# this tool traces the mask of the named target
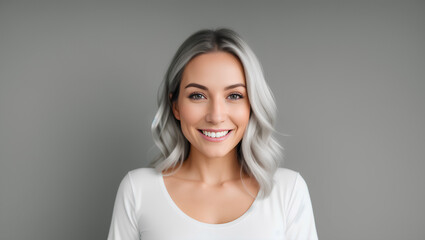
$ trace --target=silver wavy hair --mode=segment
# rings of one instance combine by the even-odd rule
[[[244,68],[246,84],[251,110],[249,122],[241,141],[237,146],[238,160],[243,170],[250,176],[254,176],[260,186],[257,198],[263,198],[269,195],[274,185],[273,178],[282,158],[282,148],[273,137],[276,114],[276,106],[273,95],[264,78],[263,71],[259,61],[247,43],[233,30],[223,28],[214,30],[201,30],[195,33],[183,42],[174,56],[159,89],[157,102],[159,107],[151,126],[154,141],[161,153],[149,164],[159,172],[173,168],[179,163],[177,171],[188,156],[190,144],[184,136],[181,130],[179,121],[174,116],[172,112],[172,102],[178,98],[181,79],[185,67],[191,59],[198,55],[210,52],[221,51],[231,53],[239,59]]]

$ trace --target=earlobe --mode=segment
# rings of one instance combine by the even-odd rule
[[[176,102],[177,102],[177,100],[173,100],[173,95],[171,92],[169,95],[169,98],[171,102],[172,106],[172,110],[174,117],[178,120],[180,120],[179,113]]]
[[[176,105],[176,101],[173,101],[172,104],[172,109],[174,117],[178,120],[180,120],[180,118],[177,103]]]

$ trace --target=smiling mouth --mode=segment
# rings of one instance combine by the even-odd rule
[[[200,132],[204,135],[211,138],[220,138],[225,136],[229,134],[232,130],[215,131],[199,130],[199,132]]]

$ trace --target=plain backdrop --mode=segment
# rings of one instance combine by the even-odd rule
[[[419,240],[425,237],[425,1],[146,1],[97,1],[87,0],[65,1],[11,1],[0,1],[0,239],[9,240],[65,240],[106,239],[108,233],[116,191],[123,176],[131,169],[147,166],[155,151],[149,128],[156,110],[156,93],[170,60],[180,44],[191,34],[203,28],[229,27],[240,33],[252,48],[263,65],[266,78],[275,95],[278,107],[277,137],[285,148],[284,167],[299,171],[309,186],[319,238],[329,240],[388,239]]]

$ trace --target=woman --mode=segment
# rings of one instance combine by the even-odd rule
[[[154,139],[161,152],[160,156],[151,164],[151,168],[141,168],[130,171],[121,182],[116,198],[108,240],[159,239],[198,239],[317,239],[314,217],[307,185],[299,173],[279,166],[281,155],[281,147],[272,137],[276,108],[272,94],[264,79],[260,64],[252,51],[236,32],[228,29],[198,31],[188,38],[177,51],[168,69],[158,98],[159,108],[152,125]]]

